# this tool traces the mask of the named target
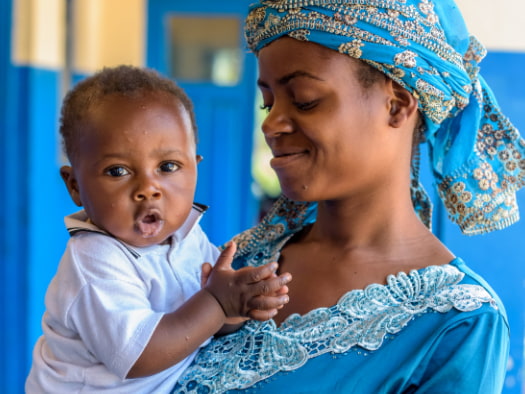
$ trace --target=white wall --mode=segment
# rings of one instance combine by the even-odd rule
[[[474,35],[490,50],[518,52],[525,52],[525,23],[524,19],[525,11],[525,0],[500,0],[496,1],[488,0],[455,0],[463,14],[470,32]]]

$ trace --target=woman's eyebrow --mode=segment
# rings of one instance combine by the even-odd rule
[[[298,71],[295,71],[285,75],[277,80],[278,84],[280,85],[284,85],[288,83],[293,79],[300,77],[303,77],[312,79],[320,81],[323,81],[323,79],[317,76],[306,71],[300,70],[296,70]],[[257,85],[260,87],[268,87],[268,84],[263,81],[260,79],[257,80]]]

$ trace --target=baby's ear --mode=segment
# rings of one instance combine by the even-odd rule
[[[80,198],[78,183],[74,175],[73,168],[70,166],[62,166],[60,170],[60,174],[65,184],[72,199],[77,206],[81,206],[83,205]]]
[[[203,156],[198,154],[196,156],[196,162],[199,163],[203,160]]]

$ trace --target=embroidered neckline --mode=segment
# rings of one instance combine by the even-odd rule
[[[428,267],[387,277],[387,284],[372,284],[363,289],[353,290],[343,295],[336,305],[313,310],[303,315],[295,314],[288,316],[279,327],[273,320],[263,322],[248,321],[242,329],[230,335],[213,340],[196,358],[193,365],[181,379],[176,392],[191,392],[191,388],[198,384],[208,387],[214,393],[236,388],[246,388],[279,372],[298,369],[310,359],[329,352],[342,354],[357,346],[370,352],[379,349],[387,336],[397,334],[416,317],[433,311],[443,313],[455,309],[461,311],[473,311],[488,303],[497,309],[495,299],[480,285],[459,284],[465,275],[453,263]]]

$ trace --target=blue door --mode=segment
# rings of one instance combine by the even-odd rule
[[[147,23],[147,65],[174,79],[188,94],[194,102],[199,136],[197,151],[205,158],[199,165],[199,174],[196,201],[210,206],[201,223],[213,243],[221,244],[237,233],[253,225],[257,218],[257,201],[253,194],[251,168],[255,104],[255,57],[245,50],[242,28],[248,5],[243,1],[232,2],[202,1],[197,2],[161,0],[149,0]]]

